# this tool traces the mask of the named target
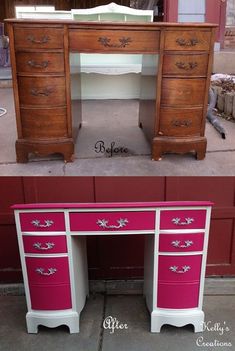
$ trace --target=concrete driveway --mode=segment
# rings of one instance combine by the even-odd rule
[[[7,114],[0,118],[0,176],[9,175],[46,175],[69,175],[73,176],[84,175],[103,175],[116,176],[120,175],[157,176],[185,176],[202,175],[206,176],[221,175],[235,175],[235,123],[222,120],[222,124],[226,131],[226,140],[222,139],[215,129],[207,121],[206,128],[206,134],[208,143],[206,159],[198,162],[192,154],[180,155],[170,154],[164,155],[162,161],[156,162],[152,161],[150,155],[150,147],[138,125],[138,100],[124,100],[86,101],[83,105],[83,126],[79,133],[79,137],[75,147],[75,162],[65,164],[60,155],[54,155],[45,158],[31,157],[27,164],[17,164],[15,158],[15,151],[16,129],[13,96],[12,88],[1,88],[0,93],[0,106],[7,109]],[[107,148],[114,141],[116,146],[128,148],[128,153],[120,153],[110,158],[110,154],[96,153],[95,146],[98,140],[103,140]]]

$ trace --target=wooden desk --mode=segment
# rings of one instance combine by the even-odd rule
[[[80,102],[76,108],[76,116],[72,112],[71,99],[69,52],[90,53],[120,53],[159,54],[159,60],[156,78],[156,99],[140,101],[139,124],[152,146],[152,159],[159,160],[164,152],[186,153],[192,151],[196,152],[197,159],[204,159],[206,150],[205,122],[214,44],[215,25],[211,24],[135,23],[115,23],[79,22],[68,20],[23,20],[7,19],[10,44],[18,137],[16,144],[17,162],[27,162],[29,153],[34,153],[40,155],[47,155],[53,153],[62,153],[66,162],[72,161],[74,152],[74,145],[81,122],[81,115]]]
[[[151,332],[160,332],[161,326],[167,324],[178,326],[193,324],[196,332],[203,331],[204,314],[202,310],[204,284],[211,208],[212,202],[191,202],[114,203],[66,204],[30,204],[14,205],[16,223],[20,253],[28,310],[26,317],[28,333],[37,333],[39,324],[49,327],[56,327],[63,324],[67,325],[72,333],[79,333],[79,323],[80,313],[84,306],[88,292],[88,282],[86,252],[86,236],[93,235],[145,235],[144,293],[151,318]]]

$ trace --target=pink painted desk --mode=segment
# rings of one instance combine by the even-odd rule
[[[83,204],[79,203],[33,204],[14,205],[15,216],[28,311],[26,317],[28,333],[37,333],[39,325],[54,327],[64,324],[68,326],[71,334],[79,332],[79,318],[88,294],[88,284],[86,246],[86,236],[93,235],[130,235],[145,234],[144,294],[151,317],[151,332],[160,332],[162,324],[169,324],[180,327],[189,324],[193,324],[195,332],[202,332],[204,317],[202,307],[210,218],[212,202],[159,202],[137,203],[95,203]]]

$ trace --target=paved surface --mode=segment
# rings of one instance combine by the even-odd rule
[[[150,152],[150,147],[138,125],[138,102],[134,100],[122,101],[118,100],[108,101],[88,101],[83,104],[83,126],[79,133],[79,137],[75,146],[75,162],[65,164],[59,154],[44,158],[37,158],[32,156],[28,164],[16,164],[15,155],[16,125],[12,89],[0,89],[0,106],[7,109],[8,113],[0,118],[0,175],[90,175],[164,175],[168,176],[187,175],[235,175],[235,123],[221,120],[226,132],[226,140],[222,139],[215,129],[208,122],[206,126],[206,134],[208,141],[207,155],[204,161],[196,161],[193,154],[180,155],[170,154],[164,155],[162,161],[157,162],[151,161]],[[127,148],[128,152],[115,155],[111,158],[109,153],[95,153],[95,145],[98,140],[103,140],[106,146],[110,148],[110,144],[113,140],[116,146]]]
[[[231,351],[235,349],[235,301],[234,296],[204,296],[204,310],[206,317],[205,331],[201,333],[194,333],[191,325],[180,328],[169,326],[163,326],[160,334],[154,334],[149,332],[150,325],[148,312],[143,297],[139,295],[107,295],[95,294],[89,298],[81,315],[80,328],[80,334],[69,334],[67,327],[63,326],[52,329],[40,326],[38,334],[27,334],[25,324],[26,305],[24,296],[0,296],[0,351],[58,351],[62,350],[77,351],[156,351],[172,350],[177,351],[185,350],[190,351],[208,350]],[[113,333],[108,329],[103,329],[103,321],[108,315],[118,319],[120,323],[127,324],[128,329],[115,329]],[[203,346],[203,343],[212,343],[214,346]],[[223,331],[221,327],[229,328]]]

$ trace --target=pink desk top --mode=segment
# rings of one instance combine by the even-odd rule
[[[150,208],[163,207],[176,207],[174,206],[180,207],[187,206],[185,207],[192,206],[200,207],[207,206],[211,206],[214,204],[209,201],[169,201],[167,202],[120,202],[98,203],[44,203],[22,204],[16,204],[10,207],[13,209],[23,210],[24,209],[65,209],[98,208],[138,208],[142,207],[146,208],[146,207]]]

